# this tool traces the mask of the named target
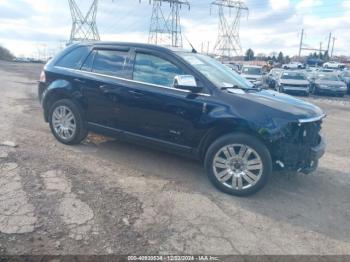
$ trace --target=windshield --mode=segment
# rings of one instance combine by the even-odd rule
[[[338,76],[330,74],[320,74],[316,77],[320,80],[333,81],[339,81],[339,80]]]
[[[306,78],[304,74],[303,73],[293,72],[284,72],[281,77],[281,79],[299,80],[306,80]]]
[[[253,67],[243,67],[242,72],[243,74],[254,75],[258,75],[262,74],[261,68]]]
[[[193,53],[178,52],[178,54],[189,63],[205,76],[214,84],[219,88],[227,88],[236,86],[240,88],[247,89],[254,87],[250,82],[226,66],[214,59],[204,55]]]
[[[344,72],[343,75],[343,77],[350,77],[350,72]]]

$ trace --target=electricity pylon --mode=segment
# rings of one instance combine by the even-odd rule
[[[72,26],[70,38],[69,43],[81,41],[96,41],[100,40],[100,38],[96,22],[97,13],[98,5],[98,0],[93,0],[93,1],[88,11],[84,17],[83,13],[77,4],[75,0],[68,0],[72,18]]]
[[[183,5],[190,7],[190,3],[186,0],[153,0],[153,6],[149,34],[148,42],[154,44],[161,44],[170,45],[176,47],[183,47],[181,26],[180,19],[180,11]],[[164,3],[168,3],[170,7],[170,13],[167,17],[164,15],[163,6]]]
[[[230,58],[234,55],[242,55],[242,49],[239,35],[240,21],[243,11],[249,11],[248,7],[241,1],[229,0],[215,0],[212,4],[218,7],[219,24],[218,31],[218,37],[214,49],[215,54],[222,58]],[[224,13],[226,9],[230,13],[228,14]]]

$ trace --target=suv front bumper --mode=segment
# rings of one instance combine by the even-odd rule
[[[306,165],[299,168],[297,171],[307,174],[308,174],[314,171],[318,166],[318,160],[325,154],[326,146],[325,139],[321,136],[319,145],[315,146],[316,147],[311,147],[308,161],[305,163]]]

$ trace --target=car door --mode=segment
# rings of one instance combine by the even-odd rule
[[[198,95],[191,94],[190,91],[173,88],[173,83],[175,75],[188,74],[190,73],[180,65],[175,63],[168,57],[160,53],[149,51],[140,51],[136,50],[134,58],[134,63],[132,80],[128,86],[128,92],[125,107],[125,117],[132,120],[128,129],[132,132],[149,138],[159,142],[172,143],[187,147],[191,147],[198,142],[198,131],[196,127],[205,113],[206,99],[206,94]]]
[[[123,102],[126,92],[125,81],[131,78],[130,61],[130,56],[129,48],[116,47],[110,48],[103,47],[94,49],[85,62],[81,69],[81,74],[85,75],[81,84],[83,88],[84,103],[86,107],[87,122],[91,125],[116,129],[123,129],[123,123],[121,122],[124,102]]]

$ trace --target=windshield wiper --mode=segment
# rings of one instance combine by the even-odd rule
[[[231,86],[221,87],[220,90],[235,89],[241,89],[246,90],[247,88],[236,85]]]

